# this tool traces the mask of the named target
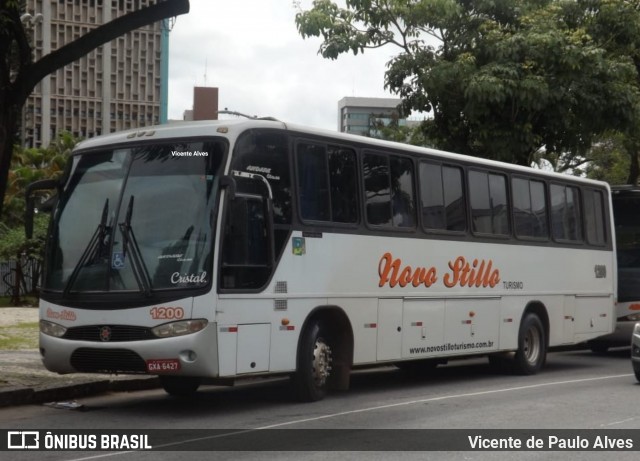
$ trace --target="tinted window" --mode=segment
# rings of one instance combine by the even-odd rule
[[[544,182],[536,181],[519,178],[512,179],[513,199],[513,209],[516,236],[530,238],[547,238],[548,234],[547,215]]]
[[[581,215],[579,203],[579,192],[577,188],[568,186],[556,185],[550,185],[551,210],[552,232],[553,237],[557,240],[574,241],[582,241],[582,232]]]
[[[421,162],[419,172],[420,180],[421,209],[424,228],[430,230],[464,231],[466,227],[465,222],[465,207],[462,189],[462,171],[458,168],[438,165],[427,162]]]
[[[344,223],[356,223],[358,219],[357,207],[358,207],[356,158],[354,151],[342,147],[329,146],[328,150],[329,154],[329,169],[332,221]]]
[[[406,158],[390,156],[391,174],[392,207],[393,217],[393,225],[396,227],[415,227],[415,207],[413,175],[413,163],[410,159]]]
[[[584,190],[584,208],[586,231],[587,241],[592,244],[598,245],[602,245],[606,244],[605,229],[604,211],[603,209],[604,203],[602,191],[590,190]]]
[[[291,189],[288,150],[288,140],[286,135],[279,133],[253,130],[245,133],[238,139],[235,149],[232,170],[245,171],[262,175],[269,181],[273,194],[273,203],[274,223],[279,224],[289,224],[291,220]],[[265,194],[264,188],[261,188],[259,181],[245,181],[236,178],[239,190],[243,192]]]
[[[297,145],[299,194],[301,217],[306,220],[329,221],[330,219],[329,184],[328,186],[329,178],[327,168],[327,154],[324,146],[302,143]]]
[[[391,225],[391,202],[390,183],[388,159],[386,157],[378,155],[366,154],[363,160],[363,170],[365,191],[366,211],[367,221],[373,225]]]
[[[476,171],[469,171],[469,188],[472,218],[472,228],[475,233],[491,234],[498,235],[509,235],[509,225],[507,205],[506,182],[505,176]]]
[[[415,227],[415,206],[413,178],[413,162],[409,159],[396,156],[386,156],[368,153],[364,155],[363,164],[363,170],[365,186],[365,197],[367,220],[372,225],[390,226],[402,228]]]
[[[273,196],[274,241],[276,254],[280,254],[288,240],[292,209],[290,172],[289,168],[288,135],[273,131],[251,130],[242,134],[236,143],[231,170],[245,171],[264,176],[270,184]],[[265,186],[260,181],[235,178],[239,192],[253,193],[266,196]]]
[[[341,223],[357,223],[357,178],[355,154],[352,150],[335,146],[327,147],[323,145],[307,143],[299,143],[297,149],[299,194],[301,217],[306,220],[323,221],[331,221]]]

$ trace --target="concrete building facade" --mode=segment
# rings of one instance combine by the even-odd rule
[[[46,147],[59,131],[67,130],[78,137],[85,138],[130,128],[142,127],[166,121],[168,66],[168,22],[164,21],[133,31],[106,44],[78,60],[53,73],[38,84],[28,100],[23,114],[21,136],[23,145],[27,147]],[[120,16],[155,2],[155,0],[26,0],[26,13],[22,16],[23,24],[29,31],[33,40],[35,60],[71,42],[95,28]]]
[[[407,120],[400,118],[398,106],[401,104],[401,99],[393,98],[344,97],[338,103],[338,131],[374,137],[377,137],[377,128],[382,124],[386,126],[393,121],[397,120],[399,125],[404,125]]]

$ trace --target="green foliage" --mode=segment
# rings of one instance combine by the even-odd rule
[[[70,134],[66,132],[61,132],[48,148],[26,149],[15,147],[8,179],[8,186],[4,201],[3,218],[0,224],[0,261],[9,261],[17,263],[17,268],[13,277],[14,283],[12,290],[12,304],[21,305],[20,292],[26,292],[25,271],[27,265],[35,263],[34,277],[38,279],[41,270],[49,218],[49,214],[37,214],[34,219],[34,236],[30,239],[26,238],[24,226],[24,217],[26,206],[25,190],[28,185],[37,180],[58,178],[62,175],[71,151],[78,141]],[[51,198],[52,191],[44,191],[37,197],[41,202]]]
[[[315,0],[310,10],[297,12],[296,23],[302,37],[321,37],[320,54],[333,60],[343,53],[360,53],[369,48],[394,44],[400,51],[389,63],[385,78],[385,86],[402,97],[405,111],[431,112],[433,117],[425,122],[424,132],[438,147],[463,153],[526,165],[530,165],[535,153],[543,151],[551,155],[584,156],[596,136],[609,130],[625,130],[634,125],[640,100],[636,57],[621,45],[635,33],[639,23],[618,16],[637,3],[620,0],[421,0],[347,0],[345,9],[328,0]],[[612,36],[618,38],[623,31],[626,35],[614,47]],[[621,30],[614,30],[611,26],[619,23]],[[635,40],[635,49],[640,49],[640,40]]]
[[[10,228],[3,224],[0,224],[0,261],[18,261],[24,258],[42,261],[49,220],[49,215],[45,214],[37,214],[34,219],[34,233],[32,239],[27,239],[23,227],[17,227]]]
[[[67,132],[60,132],[47,148],[35,148],[25,149],[15,146],[8,178],[8,186],[4,200],[3,223],[10,227],[15,227],[24,225],[25,193],[26,187],[32,182],[43,179],[56,179],[62,175],[69,155],[75,145],[80,141]],[[45,200],[49,198],[50,192],[42,192],[39,200]]]
[[[585,175],[589,178],[605,181],[613,185],[626,184],[628,179],[630,158],[627,150],[624,146],[624,136],[618,133],[604,137],[595,143],[591,149],[589,154],[590,162],[585,166],[584,171]]]

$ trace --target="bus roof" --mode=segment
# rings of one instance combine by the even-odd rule
[[[441,159],[474,164],[489,168],[504,169],[529,175],[534,174],[553,179],[570,179],[574,181],[609,187],[607,183],[599,181],[492,160],[453,153],[426,147],[421,147],[380,139],[287,123],[270,118],[268,119],[238,119],[195,121],[177,121],[166,124],[117,132],[96,137],[80,142],[74,150],[74,154],[111,145],[119,145],[137,141],[147,141],[164,139],[215,136],[223,136],[233,142],[243,132],[249,129],[263,128],[285,130],[301,134],[320,136],[336,140],[373,148],[385,148],[440,157]],[[620,189],[630,187],[634,186],[620,186]]]

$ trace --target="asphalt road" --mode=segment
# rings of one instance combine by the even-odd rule
[[[13,430],[42,429],[150,430],[162,429],[160,441],[170,452],[131,452],[127,450],[112,452],[11,452],[11,459],[64,460],[113,459],[117,460],[202,459],[328,459],[455,459],[484,460],[524,459],[597,460],[615,456],[616,460],[637,459],[639,453],[627,451],[607,452],[558,450],[510,451],[459,451],[386,451],[391,448],[397,450],[398,438],[409,447],[449,434],[432,431],[410,431],[416,429],[464,429],[464,438],[491,429],[499,429],[496,437],[530,435],[545,429],[544,437],[570,429],[585,440],[594,434],[615,434],[610,429],[629,430],[636,435],[634,450],[640,450],[640,387],[632,373],[628,350],[618,350],[601,357],[584,350],[551,352],[545,369],[536,376],[516,376],[498,373],[487,365],[486,359],[459,361],[437,369],[432,376],[419,379],[409,377],[392,367],[354,372],[350,391],[331,395],[322,401],[309,404],[292,403],[286,381],[278,381],[244,384],[233,388],[203,387],[194,399],[169,398],[160,390],[116,394],[79,400],[81,408],[73,410],[34,405],[0,409],[0,427]],[[246,449],[250,451],[254,429],[274,429],[259,433],[285,447],[288,442],[310,446],[299,452],[189,451],[195,449],[206,450],[227,437],[200,431],[205,429],[249,430]],[[380,446],[376,451],[329,451],[344,442],[344,438],[354,441],[353,449],[365,450]],[[360,434],[352,429],[392,429],[400,431],[365,432]],[[321,431],[274,431],[283,429],[325,429]]]

